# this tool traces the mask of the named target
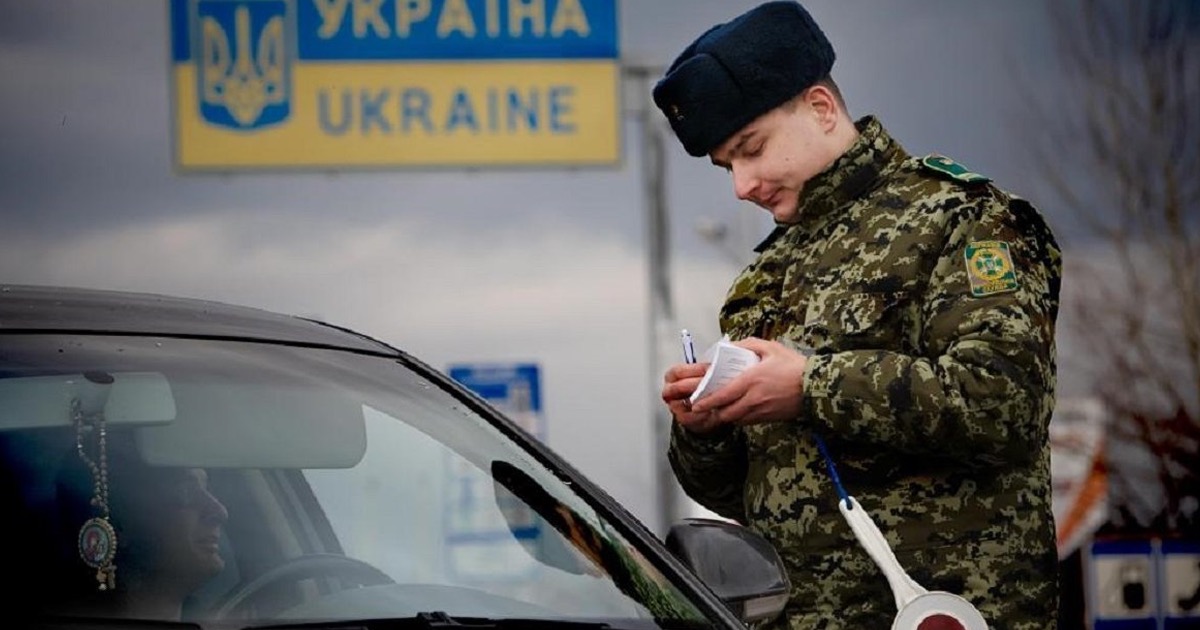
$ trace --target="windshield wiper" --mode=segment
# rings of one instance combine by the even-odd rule
[[[129,619],[109,617],[87,616],[49,615],[26,620],[18,617],[16,626],[38,630],[202,630],[201,626],[195,623],[187,622]]]
[[[462,617],[456,618],[439,611],[424,613],[419,613],[418,617],[425,619],[430,629],[458,628],[462,630],[516,630],[527,629],[534,630],[563,628],[571,630],[606,630],[612,628],[608,623],[571,620],[562,620],[542,618],[484,618]]]
[[[421,612],[413,617],[302,622],[248,626],[242,630],[713,630],[712,622],[692,619],[614,619],[610,621],[542,618],[522,618],[452,617],[442,611]]]
[[[613,626],[604,622],[598,622],[541,618],[508,618],[452,617],[441,611],[419,613],[411,618],[363,619],[337,621],[325,621],[247,626],[244,630],[433,630],[455,629],[460,630],[612,630]]]

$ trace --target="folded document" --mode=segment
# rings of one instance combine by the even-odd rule
[[[705,351],[700,360],[710,364],[700,383],[689,399],[692,404],[724,386],[748,368],[760,361],[758,355],[752,351],[735,345],[725,337]]]

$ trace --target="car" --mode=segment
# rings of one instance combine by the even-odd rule
[[[790,589],[778,555],[762,538],[731,522],[685,518],[661,541],[588,478],[477,395],[431,366],[389,344],[332,324],[245,307],[179,297],[59,287],[0,285],[0,535],[5,542],[6,616],[28,627],[202,627],[300,627],[422,628],[466,625],[483,628],[740,628],[778,616]]]

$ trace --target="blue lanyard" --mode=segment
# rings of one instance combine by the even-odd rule
[[[849,507],[853,504],[849,500],[849,496],[842,484],[836,468],[827,448],[826,444],[821,436],[815,432],[811,433],[824,459],[829,474],[834,484],[840,499]]]

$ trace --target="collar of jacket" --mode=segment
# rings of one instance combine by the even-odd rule
[[[859,198],[874,186],[884,174],[899,166],[908,156],[900,145],[890,136],[876,117],[866,116],[855,123],[860,135],[853,145],[830,166],[805,184],[799,203],[801,221],[815,220]]]

